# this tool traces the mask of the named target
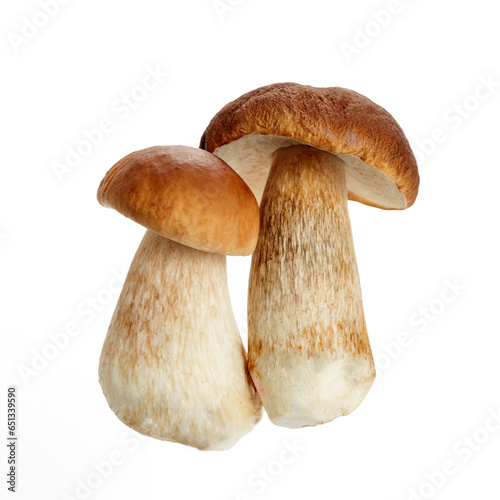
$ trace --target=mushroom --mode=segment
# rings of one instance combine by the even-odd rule
[[[177,442],[205,450],[229,449],[241,436],[250,431],[260,418],[261,403],[247,370],[246,356],[232,311],[227,283],[226,255],[250,255],[257,242],[259,211],[254,195],[242,180],[226,163],[206,151],[182,146],[158,146],[135,152],[122,159],[109,170],[98,188],[98,200],[104,207],[110,207],[147,228],[130,268],[105,340],[99,364],[99,380],[109,405],[121,421],[138,432],[159,439]]]
[[[292,428],[320,424],[351,412],[360,404],[374,381],[375,370],[363,312],[361,293],[347,204],[348,199],[383,209],[405,209],[412,205],[417,195],[419,179],[416,161],[403,131],[387,111],[360,94],[344,88],[317,88],[290,83],[280,83],[256,89],[228,104],[213,118],[202,137],[200,147],[222,158],[243,177],[260,202],[260,233],[250,272],[248,306],[249,328],[249,370],[269,416],[275,424]]]

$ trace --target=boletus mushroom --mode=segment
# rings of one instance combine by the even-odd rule
[[[401,128],[387,111],[362,95],[344,88],[317,88],[290,83],[280,83],[256,89],[227,104],[212,120],[202,137],[200,147],[223,159],[242,176],[260,202],[260,234],[251,265],[248,305],[249,329],[249,370],[269,416],[275,424],[293,428],[323,423],[353,411],[365,397],[375,378],[375,370],[363,312],[361,292],[348,211],[348,199],[383,209],[405,209],[412,205],[417,195],[419,180],[417,165],[409,144]]]
[[[250,255],[257,241],[259,210],[254,196],[242,179],[223,161],[208,152],[181,146],[163,146],[149,148],[129,154],[110,169],[99,186],[97,199],[104,207],[110,207],[147,228],[130,268],[103,346],[99,368],[99,380],[110,407],[125,424],[143,434],[156,438],[181,443],[205,450],[220,450],[229,448],[255,425],[261,415],[261,403],[247,370],[246,356],[235,321],[228,292],[225,255]]]

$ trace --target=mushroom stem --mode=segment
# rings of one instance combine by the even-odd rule
[[[349,413],[359,405],[376,377],[363,311],[361,293],[347,204],[347,194],[344,162],[336,156],[308,146],[299,145],[278,149],[275,153],[260,207],[261,218],[259,238],[252,260],[250,276],[248,305],[249,325],[249,369],[270,419],[277,425],[293,428],[323,423]]]
[[[260,415],[260,403],[247,371],[245,353],[232,311],[227,284],[226,259],[224,255],[207,253],[177,243],[148,230],[143,239],[132,263],[109,328],[100,358],[99,375],[101,385],[110,407],[124,423],[140,433],[160,439],[178,442],[202,449],[220,450],[229,448],[244,434],[253,428]]]

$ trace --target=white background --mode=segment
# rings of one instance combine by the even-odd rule
[[[170,1],[66,0],[45,19],[38,1],[4,2],[1,11],[1,121],[2,153],[0,191],[1,361],[0,436],[6,436],[6,390],[9,383],[18,386],[18,498],[25,500],[98,499],[356,499],[500,499],[500,410],[498,216],[500,87],[498,9],[492,0],[468,2],[416,0],[308,1],[222,0]],[[356,90],[388,109],[403,127],[419,158],[421,189],[415,205],[407,211],[389,212],[351,203],[350,207],[368,328],[378,370],[377,381],[361,406],[351,415],[314,428],[291,430],[272,425],[266,417],[228,452],[203,452],[176,444],[139,438],[110,411],[97,381],[97,365],[102,344],[118,296],[114,276],[126,271],[144,231],[140,226],[97,203],[95,196],[100,179],[116,161],[133,150],[166,143],[195,146],[212,116],[227,102],[256,87],[282,80],[318,86],[341,86]],[[229,259],[231,296],[243,337],[249,258]],[[53,168],[105,118],[110,129],[79,164],[59,177]],[[170,73],[153,90],[137,91],[149,68]],[[71,323],[78,331],[57,352],[51,339]],[[7,448],[2,440],[0,497],[8,498],[6,479]],[[142,100],[129,108],[119,101],[132,92]],[[88,313],[91,298],[96,298],[99,311]],[[112,471],[101,463],[114,461]]]

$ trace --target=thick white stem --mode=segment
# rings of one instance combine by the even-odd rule
[[[245,353],[235,321],[228,292],[225,256],[203,252],[179,244],[162,237],[151,231],[147,231],[133,261],[111,322],[101,355],[99,371],[100,382],[110,407],[125,424],[144,434],[160,439],[178,442],[202,449],[228,449],[260,419],[260,403],[247,371]]]
[[[287,427],[299,427],[319,424],[349,413],[358,406],[370,388],[375,376],[374,366],[363,313],[361,292],[348,212],[344,163],[338,157],[307,146],[292,146],[279,149],[274,153],[274,159],[261,203],[261,225],[258,244],[253,256],[250,276],[248,309],[249,319],[249,369],[266,410],[273,423]]]

